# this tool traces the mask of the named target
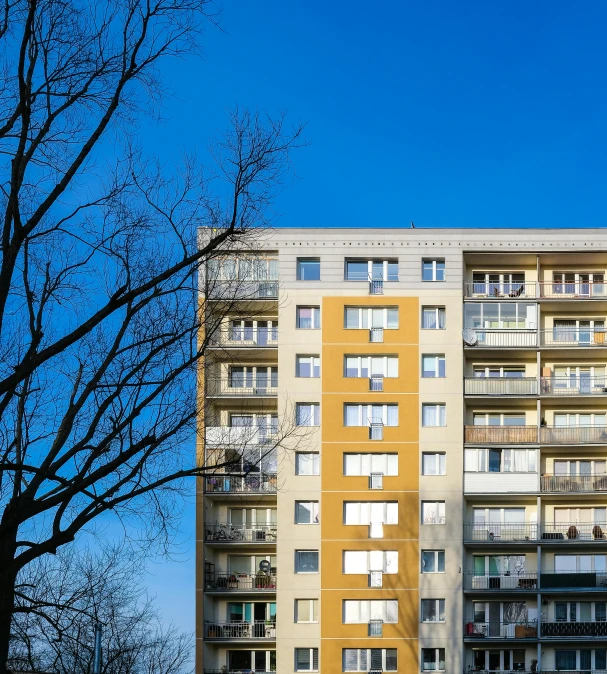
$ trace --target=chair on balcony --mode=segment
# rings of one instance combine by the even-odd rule
[[[599,525],[594,525],[592,531],[593,538],[602,540],[604,537],[602,529]]]
[[[578,537],[578,530],[576,526],[572,525],[568,527],[567,535],[568,539],[572,540],[573,539],[577,539]]]
[[[520,284],[522,285],[517,289],[514,289],[509,292],[509,297],[512,298],[520,297],[521,295],[524,291],[524,284]]]

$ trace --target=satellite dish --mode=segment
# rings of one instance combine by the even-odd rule
[[[462,332],[463,340],[466,345],[471,346],[475,346],[478,342],[478,337],[475,331],[469,328],[465,328]]]
[[[261,560],[259,563],[259,571],[263,573],[267,574],[270,572],[271,566],[270,561],[266,560]]]

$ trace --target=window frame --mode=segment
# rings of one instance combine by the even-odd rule
[[[342,469],[344,477],[370,477],[372,473],[380,473],[385,477],[389,477],[398,476],[398,452],[378,452],[374,453],[370,452],[344,452],[342,455]],[[356,473],[351,473],[347,472],[347,464],[348,462],[346,457],[355,457],[359,464],[359,468],[360,472]],[[373,457],[383,457],[384,466],[386,470],[385,472],[373,470]],[[365,462],[369,463],[369,470],[367,473],[363,472]],[[394,457],[396,460],[396,473],[389,470],[394,467]]]
[[[317,500],[306,501],[300,500],[296,500],[295,505],[294,524],[307,526],[312,525],[319,525],[319,501]],[[311,521],[305,522],[298,521],[298,506],[301,506],[306,504],[311,506],[310,511]]]
[[[430,549],[428,550],[421,550],[420,561],[420,574],[442,574],[446,573],[446,551],[443,549]],[[428,554],[432,553],[434,557],[434,565],[437,570],[440,566],[439,559],[440,561],[440,553],[442,553],[442,562],[443,570],[428,571],[424,570],[425,567],[424,554]]]
[[[299,672],[319,672],[319,649],[314,647],[308,649],[301,647],[296,647],[294,650],[294,671]],[[310,668],[306,669],[301,669],[299,666],[299,659],[298,655],[300,651],[304,651],[309,650],[309,656]],[[315,661],[316,659],[316,667],[314,667]]]
[[[398,355],[368,355],[344,354],[343,366],[344,378],[370,378],[374,375],[378,375],[384,378],[398,378]],[[357,358],[357,366],[356,364],[357,375],[352,375],[347,373],[355,368],[348,368],[348,360]],[[381,368],[382,372],[373,372],[374,366],[372,359],[382,359]],[[396,374],[390,374],[391,371],[394,372],[394,363],[396,366]],[[362,374],[366,370],[367,374]]]
[[[304,282],[317,282],[321,280],[321,258],[316,256],[317,257],[297,257],[296,262],[296,280]],[[305,278],[305,274],[306,273],[302,274],[306,268],[305,266],[302,269],[302,262],[304,265],[307,263],[317,263],[318,273],[318,278]]]
[[[394,575],[398,574],[398,550],[351,550],[342,550],[342,575],[366,575],[374,571],[381,571],[383,574]],[[365,571],[347,571],[346,568],[347,565],[346,558],[348,554],[366,555],[365,567]],[[372,554],[381,555],[381,569],[372,559]],[[388,552],[393,557],[391,562],[388,558]]]
[[[344,403],[343,408],[343,426],[349,428],[353,428],[368,427],[370,423],[376,423],[373,413],[373,408],[382,407],[382,416],[381,423],[386,427],[398,427],[398,403],[389,403],[376,405],[371,403]],[[347,423],[348,419],[347,410],[348,407],[358,407],[358,422],[356,425]],[[387,423],[390,421],[390,410],[392,410],[396,409],[396,424]],[[377,423],[380,423],[378,419]]]
[[[446,411],[446,403],[422,403],[421,418],[421,424],[422,428],[443,428],[447,426]],[[436,408],[436,416],[439,421],[443,419],[445,423],[433,424],[435,425],[426,424],[424,421],[425,418],[424,413],[426,409],[432,408],[432,407]],[[442,413],[440,412],[442,407]]]
[[[445,598],[422,598],[420,601],[420,623],[446,623],[445,606]],[[426,610],[430,608],[432,602],[434,605],[434,615],[438,617],[434,621],[425,617]],[[441,615],[444,617],[441,619]]]
[[[382,328],[386,330],[395,330],[399,329],[399,309],[398,305],[373,306],[349,305],[344,305],[344,329],[349,330],[368,330],[372,328]],[[347,320],[348,310],[357,310],[358,314],[357,321],[355,326],[349,325]],[[375,325],[373,311],[382,310],[382,316],[381,325]],[[389,325],[389,311],[394,319],[394,311],[396,314],[396,325]],[[364,311],[366,314],[366,320],[365,317]]]
[[[447,474],[446,467],[446,452],[422,452],[422,476],[431,476],[433,477],[444,476]],[[432,457],[436,457],[436,467],[438,472],[430,473],[425,472],[424,459],[426,457]],[[440,472],[442,467],[445,472]]]
[[[317,549],[295,549],[295,556],[294,573],[300,575],[311,575],[319,573],[320,565],[320,551]],[[300,570],[300,566],[299,557],[303,553],[316,553],[316,571],[308,571]]]
[[[315,624],[319,623],[319,613],[318,598],[302,599],[296,598],[294,601],[294,624]],[[299,620],[299,602],[309,602],[309,611],[312,618],[311,620]],[[313,618],[316,614],[316,620]]]
[[[320,305],[296,305],[296,329],[301,330],[317,330],[321,328]],[[311,327],[307,328],[300,325],[301,320],[300,313],[301,309],[307,309],[311,310]]]
[[[376,500],[372,501],[350,500],[343,500],[343,509],[342,524],[345,526],[368,526],[378,523],[373,521],[372,512],[372,505],[382,505],[383,509],[381,522],[383,526],[398,525],[399,518],[398,505],[398,501],[394,500],[388,500],[384,501]],[[354,510],[354,505],[358,505],[358,517],[356,522],[348,522],[348,511],[353,514]],[[368,515],[367,519],[362,515]],[[350,504],[351,508],[347,507]]]
[[[438,258],[422,258],[422,271],[421,278],[422,282],[442,282],[446,281],[446,261],[444,257],[440,257]],[[432,263],[431,272],[432,278],[424,278],[425,270],[428,263]],[[437,278],[441,270],[443,278]],[[442,262],[442,269],[438,268]]]
[[[314,354],[296,354],[296,359],[295,377],[308,379],[313,378],[320,378],[320,355]],[[305,375],[301,374],[300,367],[303,363],[309,365],[311,375]]]
[[[385,282],[398,282],[399,278],[399,262],[398,258],[368,258],[346,257],[344,261],[344,281],[351,282],[368,282],[371,280],[381,280]],[[349,263],[356,263],[361,264],[366,263],[367,268],[364,277],[359,275],[363,272],[357,272],[354,278],[349,277]],[[381,277],[375,277],[374,272],[374,266],[380,262],[382,266],[382,272]],[[390,273],[390,266],[396,264],[396,276]]]
[[[375,671],[377,669],[371,666],[373,663],[371,651],[381,651],[381,656],[382,663],[381,670],[377,670],[383,672],[398,672],[398,648],[342,648],[342,672],[364,672]],[[356,651],[357,669],[350,669],[346,667],[346,651]],[[388,651],[394,651],[390,655],[394,657],[394,664],[389,670],[387,661],[388,657]],[[365,652],[364,658],[360,657],[363,651]]]
[[[421,378],[446,378],[446,357],[444,353],[440,354],[422,354],[421,361]],[[425,363],[426,359],[434,359],[434,374],[426,374]],[[442,375],[441,373],[441,361],[442,363]]]
[[[428,648],[426,647],[421,649],[421,656],[420,661],[421,667],[421,671],[446,671],[446,648]],[[434,666],[430,668],[425,668],[425,656],[429,651],[434,651],[433,662]],[[442,656],[443,668],[440,668],[441,658],[441,650],[442,652]]]
[[[434,306],[428,305],[430,306],[422,306],[422,312],[421,329],[426,330],[442,330],[446,329],[446,307],[439,305]],[[424,312],[433,310],[435,313],[435,327],[424,327]],[[441,328],[441,311],[442,313],[442,322],[443,324]]]
[[[296,426],[301,427],[320,427],[320,404],[315,402],[298,402],[296,405]],[[312,423],[300,423],[301,416],[299,411],[306,407],[310,407],[311,414],[309,416]]]
[[[370,620],[376,620],[370,617],[372,613],[371,606],[373,605],[376,607],[382,604],[382,612],[383,616],[381,619],[384,624],[399,624],[398,607],[399,603],[398,598],[380,598],[376,599],[342,599],[342,624],[368,624]],[[346,620],[347,604],[353,604],[358,603],[358,620]],[[396,620],[388,620],[388,604],[390,603],[396,607]],[[369,617],[365,621],[364,618],[363,604],[368,604],[366,612]]]
[[[445,500],[422,500],[420,510],[421,520],[421,524],[425,526],[440,526],[446,524],[446,504]],[[424,505],[434,504],[436,507],[436,513],[435,521],[426,520],[424,513]],[[441,509],[443,513],[441,516]]]
[[[295,451],[295,476],[306,476],[311,477],[320,475],[320,452],[301,452]],[[312,456],[311,462],[314,469],[314,464],[316,464],[317,472],[306,473],[304,472],[299,472],[299,468],[300,466],[299,462],[302,455]]]

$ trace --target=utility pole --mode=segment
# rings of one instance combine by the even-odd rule
[[[102,657],[101,648],[102,626],[99,622],[95,626],[95,640],[94,655],[93,670],[93,674],[101,674],[101,655]]]

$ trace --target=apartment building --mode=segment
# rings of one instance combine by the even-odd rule
[[[201,284],[210,342],[200,380],[205,403],[199,452],[208,467],[220,466],[199,481],[197,497],[197,674],[228,672],[471,672],[604,672],[607,668],[607,340],[607,233],[601,230],[279,229],[250,250],[225,251]]]

